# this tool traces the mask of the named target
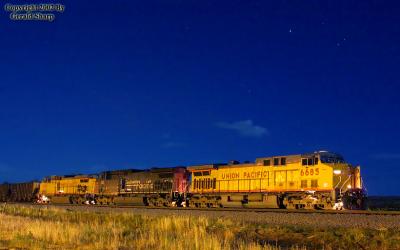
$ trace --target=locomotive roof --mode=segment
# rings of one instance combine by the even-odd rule
[[[228,165],[224,163],[221,163],[217,164],[209,164],[197,165],[187,166],[187,168],[189,171],[192,170],[201,170],[212,169],[216,169],[222,166],[226,165]]]
[[[202,170],[222,168],[228,168],[233,166],[238,167],[244,167],[254,165],[258,165],[263,164],[264,160],[271,160],[275,158],[286,158],[287,163],[300,161],[302,158],[307,157],[319,156],[336,157],[342,159],[344,159],[339,154],[331,152],[325,151],[314,151],[316,152],[302,154],[284,155],[278,155],[266,157],[256,158],[255,162],[248,162],[240,163],[236,161],[231,161],[231,164],[220,164],[222,163],[216,164],[211,164],[195,165],[189,166],[186,168],[190,171]]]
[[[165,168],[154,167],[150,169],[149,170],[154,173],[158,173],[171,172],[175,170],[176,169],[171,167]]]
[[[123,175],[131,173],[145,172],[158,173],[166,173],[175,171],[175,169],[180,168],[185,168],[182,166],[178,166],[176,167],[165,167],[167,168],[154,167],[146,169],[126,169],[116,170],[106,171],[102,172],[102,174],[121,175]]]
[[[67,178],[72,179],[77,178],[75,179],[84,178],[96,178],[97,176],[97,174],[86,174],[88,175],[81,174],[78,174],[74,175],[57,175],[47,176],[42,179],[47,180],[54,180],[65,179]]]
[[[100,173],[113,174],[122,174],[131,173],[143,171],[145,170],[133,169],[123,169],[119,170],[116,170],[104,171]]]
[[[266,157],[258,158],[256,159],[256,163],[260,161],[266,160],[267,159],[280,158],[284,157],[288,159],[299,159],[303,156],[299,154],[295,154],[297,155],[284,155],[274,156]]]

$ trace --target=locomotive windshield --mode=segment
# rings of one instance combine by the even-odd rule
[[[342,156],[338,154],[333,153],[323,152],[324,153],[320,153],[320,159],[321,163],[345,163],[345,162]]]

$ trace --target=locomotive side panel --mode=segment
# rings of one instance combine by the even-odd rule
[[[175,195],[174,192],[184,191],[187,186],[187,177],[185,168],[154,168],[149,170],[121,170],[105,172],[100,175],[100,178],[98,183],[100,191],[97,198],[97,202],[101,204],[107,203],[117,204],[167,206],[172,205],[175,199]]]
[[[277,192],[300,191],[310,190],[315,191],[322,191],[332,188],[332,176],[327,168],[322,166],[318,167],[311,167],[301,168],[297,166],[277,167],[269,167],[246,164],[235,166],[224,166],[217,169],[201,170],[192,172],[192,180],[191,192],[195,193],[224,192]]]
[[[104,195],[112,196],[116,196],[120,193],[121,189],[122,180],[125,179],[132,173],[138,172],[144,170],[129,169],[125,169],[127,170],[118,170],[102,172],[99,177],[98,185],[97,189],[99,194]]]
[[[40,193],[48,196],[61,195],[65,195],[84,194],[88,193],[92,194],[95,193],[96,185],[96,178],[78,176],[76,177],[62,177],[52,178],[51,180],[43,181],[40,187]]]
[[[39,193],[40,197],[40,202],[65,203],[77,203],[82,204],[89,201],[88,197],[94,197],[96,192],[97,182],[97,178],[93,177],[85,176],[53,176],[42,181],[40,185]]]
[[[170,193],[172,190],[174,173],[174,169],[151,169],[151,170],[133,173],[128,174],[121,179],[120,190],[120,194],[133,193],[141,193],[145,194],[150,193]]]

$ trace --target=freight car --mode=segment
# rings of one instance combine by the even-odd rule
[[[190,190],[190,206],[201,207],[243,207],[266,208],[309,209],[363,209],[365,205],[365,194],[362,188],[360,167],[355,167],[345,162],[340,155],[324,151],[299,155],[278,156],[259,158],[253,163],[240,164],[234,160],[228,164],[218,164],[191,166],[187,168],[192,173],[192,184]]]
[[[39,191],[39,187],[40,183],[38,182],[26,182],[22,183],[17,183],[7,184],[9,183],[0,184],[0,201],[5,202],[28,202],[35,201],[37,197]]]

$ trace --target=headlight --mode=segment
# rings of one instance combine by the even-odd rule
[[[340,175],[341,174],[341,170],[333,170],[333,173],[336,175]]]

